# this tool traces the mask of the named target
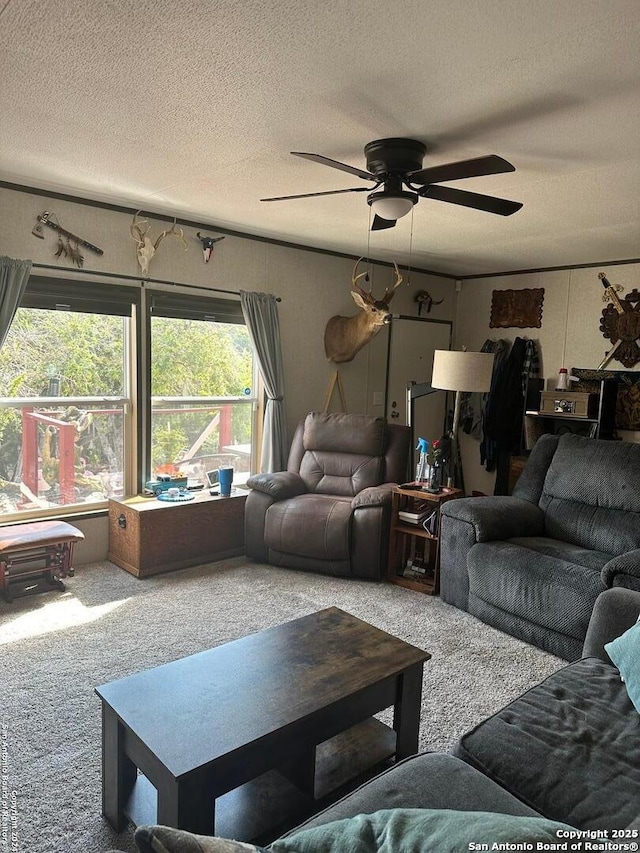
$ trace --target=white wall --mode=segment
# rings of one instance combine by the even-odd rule
[[[282,298],[279,309],[283,349],[288,430],[291,436],[298,421],[309,411],[321,409],[329,382],[336,368],[324,358],[323,334],[327,320],[334,314],[353,315],[357,310],[350,295],[350,279],[354,263],[352,259],[277,245],[249,238],[229,236],[215,245],[213,259],[205,265],[196,231],[216,235],[216,227],[205,225],[184,228],[189,249],[186,253],[177,239],[165,238],[150,266],[151,277],[208,288],[267,291]],[[74,265],[54,257],[57,238],[54,231],[45,227],[43,240],[31,235],[38,214],[46,209],[56,214],[61,226],[105,250],[103,257],[84,249],[84,270],[136,276],[140,274],[129,229],[132,217],[127,213],[0,187],[0,254],[58,266],[73,275]],[[350,363],[339,367],[349,411],[384,415],[382,407],[373,405],[373,391],[385,391],[386,350],[382,334]],[[455,312],[454,281],[445,278],[412,272],[409,287],[401,286],[391,304],[394,313],[416,314],[415,293],[426,288],[436,300],[445,298],[442,305],[434,307],[430,316],[440,319],[453,319]],[[88,538],[77,550],[78,563],[106,557],[106,518],[78,523]],[[373,288],[377,295],[395,280],[391,268],[377,265],[373,270]],[[152,237],[171,224],[169,217],[159,221],[152,219]],[[334,396],[330,410],[339,411],[338,397]]]
[[[623,295],[636,287],[640,287],[640,264],[621,264],[580,269],[490,277],[464,281],[458,297],[455,330],[456,348],[479,349],[487,338],[513,340],[519,336],[536,340],[539,345],[542,372],[548,387],[554,388],[559,368],[596,368],[612,344],[602,336],[599,326],[603,306],[603,288],[597,273],[605,272],[610,282],[624,287]],[[541,329],[493,329],[489,328],[492,294],[493,290],[532,288],[545,288]],[[463,434],[460,441],[467,492],[475,489],[492,494],[496,475],[481,468],[478,443]],[[615,370],[626,369],[618,362],[612,359],[607,368]],[[640,434],[624,433],[620,436],[628,440],[640,440]]]

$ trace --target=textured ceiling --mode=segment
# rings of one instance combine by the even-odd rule
[[[0,180],[115,202],[292,242],[383,259],[459,275],[640,257],[640,2],[633,0],[327,0],[90,0],[0,0]],[[516,173],[460,181],[452,186],[522,201],[525,207],[509,219],[424,199],[394,229],[370,234],[366,194],[349,194],[266,204],[259,197],[355,187],[360,179],[289,155],[292,150],[314,152],[364,168],[363,145],[389,135],[417,138],[429,147],[424,166],[498,153],[516,166]]]

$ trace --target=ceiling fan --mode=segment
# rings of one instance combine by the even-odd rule
[[[345,189],[260,199],[267,202],[354,192],[369,192],[367,202],[375,213],[371,231],[393,228],[397,220],[408,213],[420,198],[428,198],[505,216],[512,215],[522,207],[522,203],[440,185],[445,182],[467,178],[516,171],[512,164],[497,155],[491,155],[425,168],[421,168],[427,147],[421,142],[413,139],[390,138],[373,141],[365,145],[366,171],[318,154],[299,152],[290,152],[295,155],[348,173],[375,184],[371,187],[356,187]]]

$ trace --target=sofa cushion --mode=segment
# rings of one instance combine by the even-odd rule
[[[600,577],[598,564],[591,569],[519,544],[522,540],[508,540],[475,544],[469,551],[467,562],[470,594],[502,610],[528,620],[534,619],[537,624],[582,641],[585,635],[595,599],[605,588]],[[535,541],[541,549],[547,547],[536,537]],[[581,558],[586,562],[587,558],[582,554]],[[602,555],[603,563],[607,555]],[[599,558],[592,558],[597,563]]]
[[[562,435],[545,478],[539,505],[545,511],[545,532],[549,537],[579,544],[586,548],[613,554],[620,554],[640,547],[640,491],[635,484],[640,480],[640,445],[629,442],[613,442],[589,439],[573,435]]]
[[[348,560],[350,551],[350,525],[349,521],[352,511],[350,499],[324,495],[306,494],[293,499],[275,503],[267,509],[265,523],[265,544],[273,551],[326,560]]]
[[[140,853],[260,853],[264,850],[251,844],[215,837],[204,836],[164,826],[141,826],[136,829],[134,837]]]
[[[571,664],[555,673],[463,736],[454,752],[550,820],[563,820],[580,829],[621,829],[636,818],[640,799],[640,717],[635,711],[615,668],[594,658],[587,658]]]
[[[372,813],[382,808],[444,809],[491,811],[505,814],[538,816],[537,812],[524,804],[482,773],[450,754],[425,752],[407,758],[381,773],[341,799],[310,818],[292,831],[319,825],[365,813]]]
[[[311,828],[303,829],[273,843],[269,849],[275,853],[459,853],[464,850],[483,849],[502,849],[501,844],[511,845],[515,842],[523,845],[521,849],[545,849],[541,845],[551,845],[558,841],[559,834],[574,832],[573,828],[561,823],[552,822],[540,817],[506,815],[476,811],[412,809],[384,809]]]
[[[569,563],[600,571],[606,563],[612,559],[611,554],[587,549],[577,545],[543,536],[532,536],[530,537],[512,537],[507,541],[532,551],[565,561]]]
[[[640,620],[623,634],[604,646],[607,653],[619,671],[630,699],[639,713],[640,711]]]

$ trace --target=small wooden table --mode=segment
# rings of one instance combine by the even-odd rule
[[[440,512],[442,504],[450,500],[464,497],[464,491],[456,488],[444,488],[435,494],[428,493],[417,485],[413,487],[404,487],[395,489],[392,497],[391,522],[387,579],[393,583],[413,590],[435,595],[439,592],[440,556]],[[420,524],[408,523],[399,518],[398,513],[402,510],[413,510],[421,504],[426,504],[433,507],[436,512],[436,533],[430,533]],[[417,548],[421,548],[421,561],[426,571],[422,577],[406,577],[402,574],[411,555]]]
[[[250,781],[275,769],[306,797],[306,809],[325,794],[317,785],[322,762],[339,763],[340,733],[351,734],[351,751],[359,762],[378,761],[395,753],[397,760],[417,752],[423,665],[431,655],[333,607],[224,645],[96,688],[103,707],[103,814],[119,832],[127,816],[135,823],[158,823],[202,834],[214,835],[214,802],[216,833],[247,841],[256,837],[256,829],[243,824],[243,810],[254,819],[270,809],[267,796],[257,804],[243,790]],[[394,705],[393,729],[371,718],[373,714]],[[235,821],[226,820],[222,806],[232,789],[238,789],[230,805]],[[274,825],[286,825],[286,814],[271,815]],[[358,723],[366,728],[365,736],[353,736]],[[279,802],[289,809],[293,799],[289,794]]]
[[[233,492],[230,497],[211,496],[207,490],[194,493],[194,500],[173,503],[161,501],[156,497],[138,496],[127,498],[110,498],[109,503],[109,546],[108,559],[139,578],[242,554],[244,550],[244,516],[245,492]]]

